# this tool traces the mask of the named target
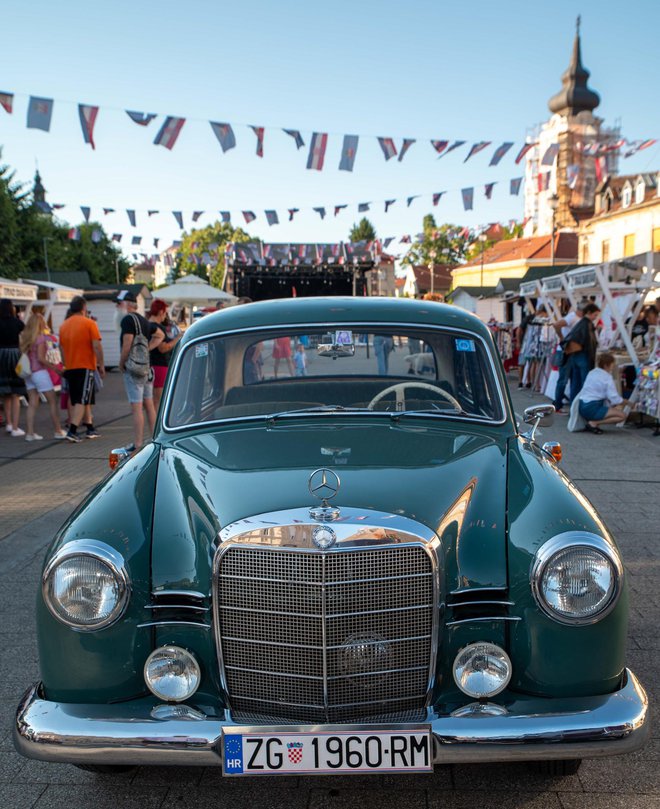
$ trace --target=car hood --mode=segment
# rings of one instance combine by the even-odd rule
[[[190,589],[208,594],[216,539],[221,528],[235,521],[256,514],[319,504],[307,489],[311,473],[322,466],[334,469],[342,483],[332,505],[393,513],[413,519],[433,529],[441,539],[447,588],[506,587],[506,437],[493,435],[493,431],[456,422],[446,426],[356,422],[349,424],[333,421],[320,427],[317,421],[312,425],[299,422],[226,429],[180,438],[161,448],[154,518],[153,589]]]

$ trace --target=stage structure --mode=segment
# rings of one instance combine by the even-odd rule
[[[264,243],[255,241],[229,244],[225,255],[226,266],[225,289],[238,297],[246,296],[255,301],[275,298],[348,295],[353,296],[378,295],[378,266],[381,260],[381,246],[379,241],[365,241],[353,243]]]

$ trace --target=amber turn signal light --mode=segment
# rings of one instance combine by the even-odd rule
[[[550,455],[555,462],[558,463],[562,460],[562,448],[560,442],[545,442],[542,447],[545,452]]]

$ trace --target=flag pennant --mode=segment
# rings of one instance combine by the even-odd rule
[[[112,241],[115,242],[120,243],[122,239],[122,234],[114,233],[112,236]]]
[[[256,151],[257,156],[263,157],[264,136],[265,132],[265,128],[263,127],[251,125],[250,127],[253,131],[256,136],[257,140]]]
[[[397,155],[397,150],[395,145],[393,139],[389,138],[379,137],[377,139],[382,150],[386,161]]]
[[[236,146],[236,139],[231,125],[227,123],[222,123],[210,122],[210,125],[224,153]]]
[[[449,144],[449,140],[431,140],[431,144],[438,154],[438,156],[442,154]]]
[[[14,96],[13,93],[8,93],[0,92],[0,104],[8,114],[12,114],[13,110],[13,100]]]
[[[97,244],[101,242],[102,238],[102,231],[98,230],[99,229],[94,229],[91,234],[91,241],[95,244]]]
[[[490,200],[492,197],[493,189],[496,182],[491,182],[484,185],[484,193],[486,198]]]
[[[192,220],[193,222],[197,222],[202,215],[203,215],[204,211],[194,211],[192,215]]]
[[[169,150],[173,148],[178,138],[186,119],[172,116],[168,116],[154,140],[154,144],[163,146]]]
[[[153,216],[154,215],[159,214],[159,211],[157,210],[153,210],[153,209],[147,211],[149,217]]]
[[[607,165],[607,158],[604,156],[595,158],[595,166],[597,183],[601,183],[608,176]]]
[[[107,215],[115,212],[115,209],[113,208],[107,208],[107,207],[102,209],[104,215]]]
[[[311,169],[321,171],[323,167],[328,137],[327,133],[320,133],[314,132],[312,135],[307,163],[307,169]]]
[[[66,204],[52,204],[52,209],[57,210],[59,210],[67,206],[64,205]]]
[[[489,166],[497,166],[506,153],[513,147],[514,143],[512,142],[504,142],[496,149],[490,161]]]
[[[408,197],[406,201],[407,207],[410,207],[413,201],[419,197],[421,195],[416,195]]]
[[[80,241],[81,235],[79,227],[75,227],[68,230],[68,239],[75,241]]]
[[[510,181],[510,195],[518,195],[520,191],[522,180],[522,176],[517,178],[512,178]]]
[[[444,192],[437,192],[432,195],[432,202],[434,206],[437,206],[440,200],[444,194],[446,192],[442,191]]]
[[[396,199],[392,199],[388,200],[385,200],[384,205],[384,212],[387,213],[389,209],[396,201]]]
[[[529,143],[525,143],[520,150],[515,160],[516,165],[518,166],[528,152],[538,144],[534,142]]]
[[[27,128],[39,129],[48,132],[50,128],[53,106],[53,99],[34,97],[30,96],[29,100],[27,118]]]
[[[473,202],[474,190],[473,186],[468,188],[464,188],[461,190],[464,210],[473,210]]]
[[[140,245],[142,240],[142,236],[133,236],[131,240],[131,245]]]
[[[89,222],[90,214],[91,211],[90,207],[86,206],[81,206],[81,211],[86,222]]]
[[[295,214],[300,211],[299,210],[298,208],[290,208],[292,209],[288,209],[288,221],[293,221]]]
[[[248,211],[242,211],[242,213],[246,223],[250,223],[256,219],[256,215],[251,211],[247,210]]]
[[[541,165],[548,166],[552,166],[559,152],[559,143],[554,143],[549,146],[546,150],[541,161]]]
[[[132,227],[136,227],[136,217],[135,210],[131,210],[127,209],[126,212],[130,223]]]
[[[126,113],[132,121],[141,126],[147,126],[157,117],[156,114],[152,114],[126,110]]]
[[[83,105],[79,103],[78,107],[80,123],[85,143],[91,145],[92,149],[95,149],[95,145],[93,137],[93,132],[99,110],[98,106]]]
[[[181,211],[172,211],[172,213],[176,221],[179,228],[182,229],[184,228],[182,213]]]
[[[324,207],[314,207],[312,211],[317,212],[322,220],[325,218],[326,214],[326,208]]]
[[[393,241],[394,241],[394,237],[386,237],[384,241],[383,245],[386,250]]]
[[[438,156],[445,156],[454,150],[460,147],[467,142],[463,140],[456,140],[449,146],[443,154]]]
[[[539,192],[549,189],[549,185],[551,172],[550,171],[546,172],[539,172],[537,176],[537,188]]]
[[[359,136],[355,135],[344,135],[340,164],[339,165],[339,170],[352,172],[357,152],[359,140]]]
[[[44,213],[51,213],[53,206],[52,206],[44,200],[45,201],[38,201],[36,204],[40,211]]]
[[[416,139],[408,138],[404,138],[398,157],[398,162],[402,161],[405,155],[410,148],[416,141]]]
[[[339,212],[347,207],[347,205],[346,204],[343,204],[339,205],[335,205],[334,208],[334,216],[336,217],[339,213]]]
[[[158,238],[154,238],[153,240],[153,244],[154,248],[158,249],[160,239]]]
[[[231,216],[229,211],[220,211],[221,218],[223,223],[230,223],[231,221]]]
[[[473,144],[467,156],[463,162],[467,162],[470,158],[489,146],[492,143],[489,141],[484,141]]]
[[[567,166],[567,184],[570,189],[574,189],[576,186],[579,178],[580,172],[580,164],[571,164]]]
[[[411,243],[411,236],[409,235],[403,235],[400,240],[400,243],[407,243],[405,244]]]
[[[629,149],[624,153],[624,158],[628,158],[640,151],[650,147],[654,145],[657,141],[654,139],[647,140],[639,140],[628,142]]]
[[[300,132],[298,130],[286,129],[282,129],[286,134],[293,138],[297,149],[303,148],[305,144]]]
[[[279,224],[279,219],[276,210],[265,210],[265,214],[268,225],[271,226]]]
[[[358,212],[364,212],[369,211],[370,207],[370,203],[368,202],[363,202],[365,203],[360,203],[358,206]]]

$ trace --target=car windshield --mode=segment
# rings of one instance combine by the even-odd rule
[[[437,329],[370,329],[339,325],[332,329],[279,327],[268,331],[212,336],[188,345],[178,359],[165,422],[169,428],[247,417],[279,417],[291,414],[360,413],[371,414],[416,414],[434,417],[467,417],[498,421],[502,416],[502,407],[486,346],[475,334]]]

